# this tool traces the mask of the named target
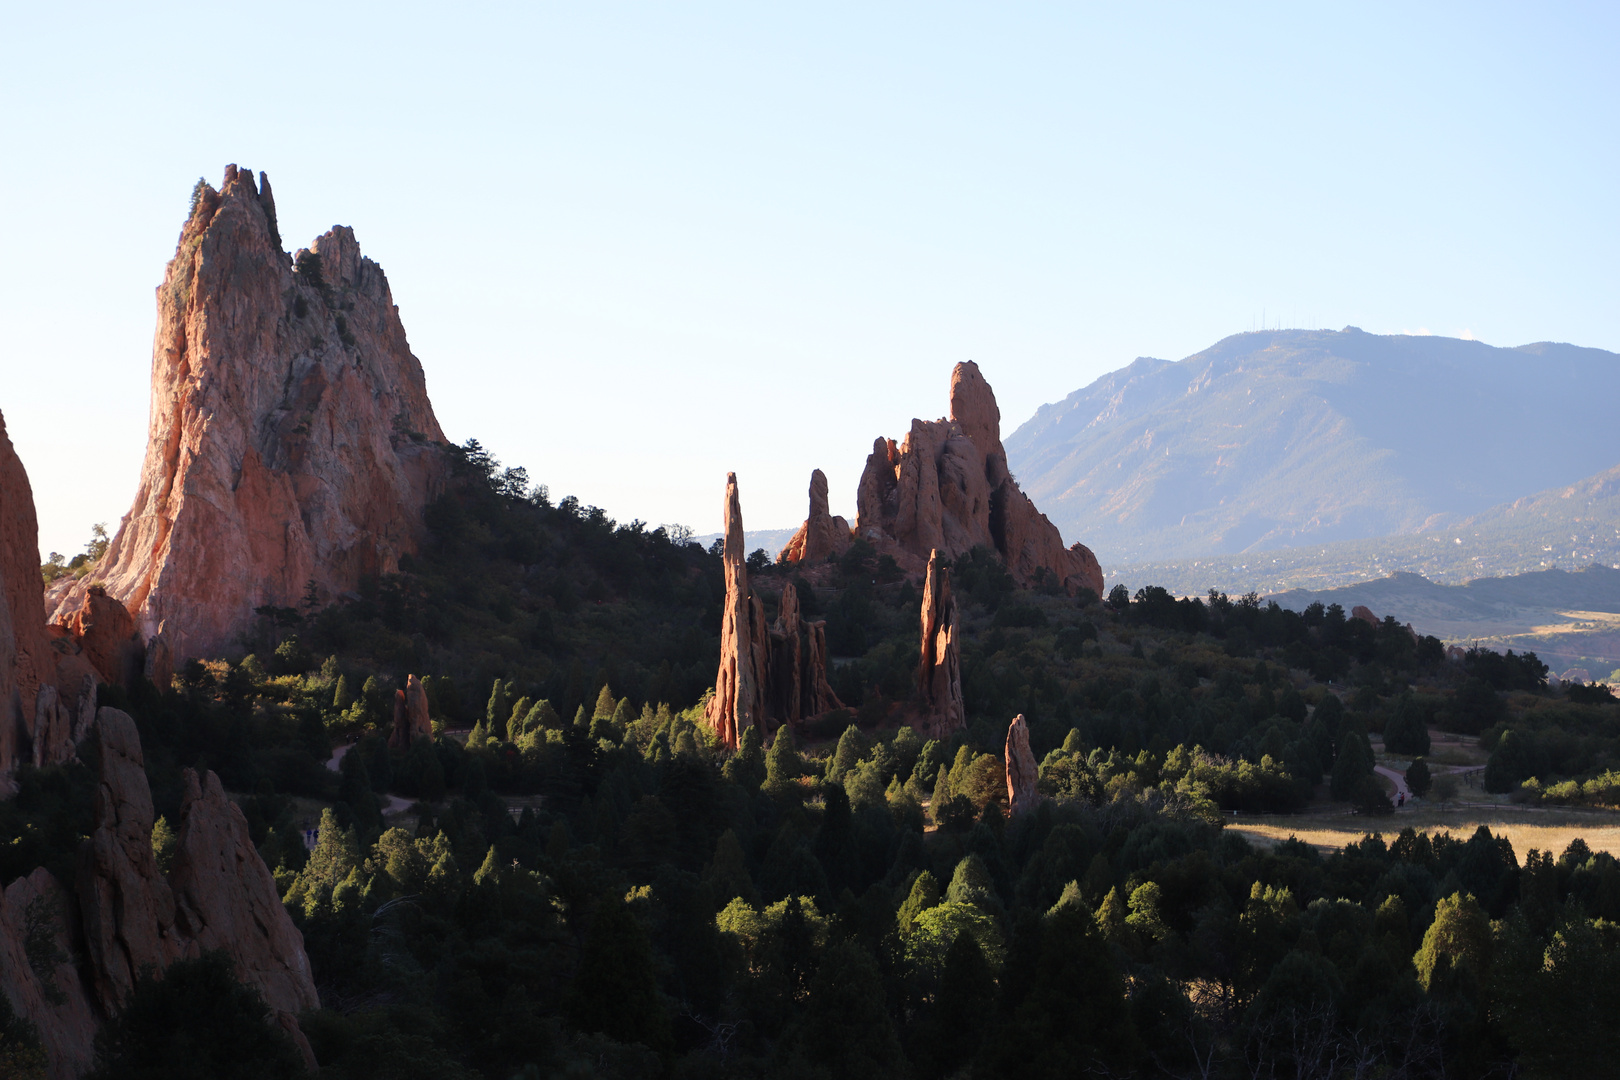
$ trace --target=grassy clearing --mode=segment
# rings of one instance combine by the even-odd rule
[[[1521,862],[1527,850],[1537,848],[1559,855],[1575,837],[1583,838],[1592,849],[1620,856],[1620,814],[1504,808],[1483,813],[1473,808],[1457,810],[1422,809],[1376,820],[1358,817],[1306,815],[1263,822],[1241,819],[1227,825],[1258,844],[1270,846],[1293,835],[1325,852],[1338,850],[1370,833],[1382,834],[1387,841],[1408,825],[1431,835],[1448,832],[1461,841],[1468,839],[1481,824],[1487,826],[1495,836],[1507,836]]]

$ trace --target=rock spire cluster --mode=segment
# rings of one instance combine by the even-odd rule
[[[173,865],[166,875],[158,866],[152,849],[153,806],[134,720],[116,709],[100,708],[93,723],[100,756],[93,831],[83,851],[72,895],[43,867],[9,885],[0,904],[0,988],[19,1015],[36,1025],[55,1080],[72,1080],[90,1065],[96,1028],[124,1004],[144,966],[161,971],[176,960],[219,949],[231,957],[237,978],[256,989],[313,1066],[309,1045],[296,1025],[298,1013],[320,1006],[301,936],[282,905],[272,876],[253,845],[245,815],[226,797],[216,774],[184,771],[185,793],[178,825]],[[42,973],[26,954],[29,933],[37,933],[42,911],[62,957],[70,956],[75,942],[82,942],[85,961],[82,968],[65,959]]]
[[[1084,588],[1103,595],[1103,575],[1094,554],[1080,542],[1065,548],[1058,529],[1038,511],[1010,473],[999,430],[1000,414],[992,389],[974,362],[963,362],[952,370],[949,418],[932,421],[914,420],[903,442],[880,437],[875,442],[857,489],[858,516],[852,531],[827,513],[825,478],[818,470],[812,477],[810,516],[778,559],[784,562],[814,562],[846,547],[853,536],[869,541],[878,553],[892,555],[904,571],[919,574],[934,550],[951,560],[980,545],[997,553],[1020,586],[1049,581],[1073,594]]]
[[[269,180],[231,165],[219,190],[201,182],[157,297],[148,446],[134,503],[92,575],[53,598],[57,623],[90,605],[93,584],[126,608],[149,654],[163,665],[231,650],[263,606],[298,607],[306,597],[321,603],[353,591],[362,576],[389,571],[420,542],[422,508],[441,491],[448,473],[443,437],[427,396],[422,366],[412,354],[383,270],[362,255],[351,228],[336,226],[291,257],[283,250]]]
[[[842,707],[827,679],[827,652],[824,622],[803,620],[796,588],[790,583],[784,587],[775,622],[766,624],[764,603],[749,587],[740,499],[735,473],[728,473],[725,493],[723,559],[726,593],[722,612],[721,657],[713,694],[706,708],[706,721],[726,747],[736,748],[744,731],[757,725],[763,732],[768,721],[789,725]]]
[[[395,691],[392,725],[389,738],[390,748],[408,751],[417,738],[433,738],[429,704],[424,686],[417,675],[411,674],[407,677],[405,689]]]
[[[949,569],[936,548],[930,555],[925,569],[921,616],[920,655],[917,677],[921,725],[927,738],[944,739],[965,726],[965,708],[961,682],[957,610],[951,591]]]

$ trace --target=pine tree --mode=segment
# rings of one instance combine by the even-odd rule
[[[906,900],[901,906],[897,915],[897,921],[902,935],[909,933],[917,916],[940,903],[940,892],[937,880],[931,872],[924,870],[916,877]]]
[[[336,686],[332,703],[334,711],[340,714],[349,710],[354,701],[354,696],[346,675],[339,675]]]
[[[596,700],[595,706],[590,719],[610,719],[616,710],[617,704],[610,687],[604,683]]]
[[[766,788],[775,794],[790,789],[802,771],[802,764],[796,748],[791,728],[784,726],[776,732],[766,756]]]
[[[834,754],[829,758],[826,775],[827,780],[834,782],[841,782],[849,771],[856,766],[863,754],[864,748],[857,726],[852,723],[845,729],[836,746]]]

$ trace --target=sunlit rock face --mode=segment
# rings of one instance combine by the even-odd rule
[[[422,366],[411,352],[383,270],[362,255],[351,228],[338,225],[292,256],[283,251],[269,182],[230,165],[219,190],[202,183],[158,292],[158,317],[153,352],[148,446],[134,503],[95,571],[58,600],[52,622],[64,620],[85,604],[89,585],[98,584],[129,610],[143,643],[169,663],[233,650],[260,606],[297,607],[311,591],[319,603],[353,591],[363,575],[389,572],[421,541],[421,509],[443,489],[448,470],[443,437],[427,396]]]

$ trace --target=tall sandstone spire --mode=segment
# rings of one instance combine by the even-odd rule
[[[1096,556],[1080,542],[1065,548],[1059,530],[1038,510],[1012,477],[999,433],[1000,415],[994,392],[973,361],[956,364],[950,381],[950,417],[933,421],[914,420],[903,442],[878,437],[857,488],[858,515],[854,530],[844,530],[843,548],[851,536],[865,539],[881,554],[890,554],[907,573],[920,574],[934,550],[951,560],[978,546],[997,552],[1018,584],[1029,585],[1047,580],[1073,594],[1084,588],[1102,595],[1103,577]],[[825,479],[818,471],[812,479],[810,517],[779,558],[783,562],[811,561],[841,549],[835,535],[843,521],[827,513]]]
[[[944,739],[965,726],[965,708],[960,674],[959,633],[956,607],[951,592],[949,567],[942,562],[939,550],[930,553],[925,572],[921,616],[920,654],[917,678],[924,734],[929,738]]]
[[[443,436],[428,400],[422,367],[410,349],[383,270],[361,254],[351,228],[336,226],[292,257],[283,251],[269,181],[231,165],[218,191],[202,182],[157,296],[148,445],[135,500],[96,571],[58,600],[53,621],[62,621],[85,604],[89,585],[99,583],[128,609],[151,655],[181,659],[230,651],[263,605],[297,607],[311,586],[320,603],[352,591],[364,575],[391,571],[419,543],[422,507],[441,491],[448,471]]]

